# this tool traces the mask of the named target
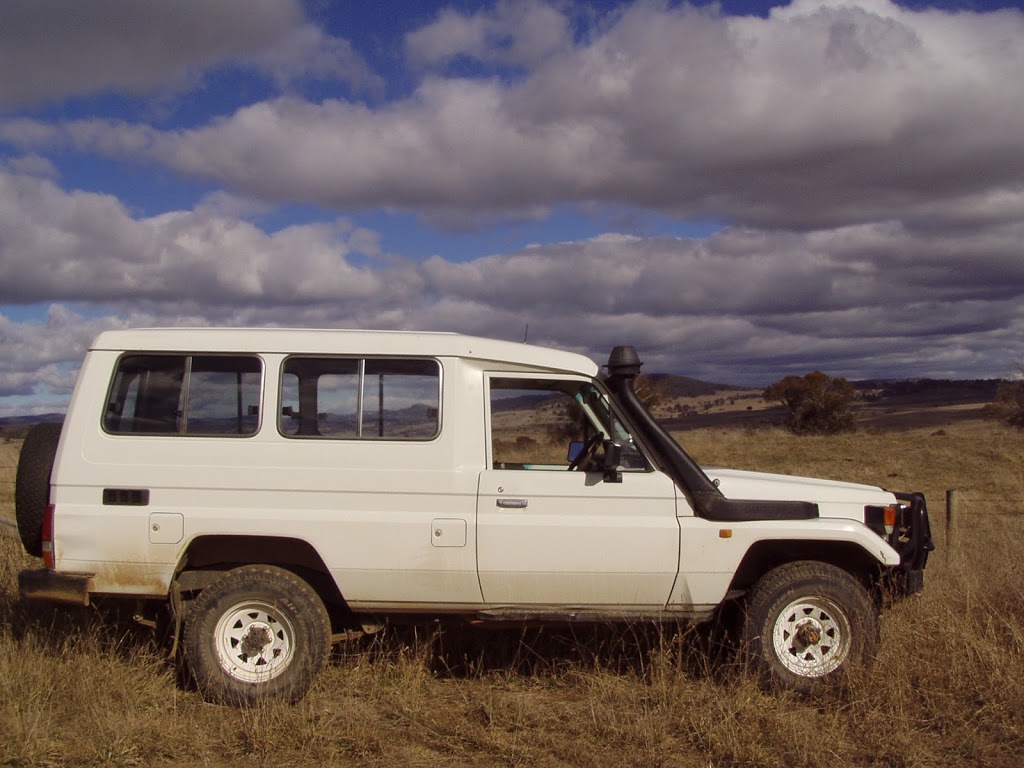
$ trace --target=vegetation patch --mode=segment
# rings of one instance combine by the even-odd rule
[[[376,638],[338,647],[308,696],[297,705],[269,703],[241,710],[209,705],[180,683],[150,631],[98,608],[74,609],[22,602],[17,595],[17,571],[38,566],[12,537],[0,541],[0,765],[253,765],[568,766],[572,765],[828,767],[843,766],[1017,766],[1024,747],[1024,594],[1024,558],[1017,543],[1024,534],[1024,432],[977,420],[937,429],[926,428],[892,434],[875,429],[830,436],[797,436],[783,429],[697,429],[680,435],[701,463],[919,488],[928,495],[938,548],[930,560],[923,594],[888,608],[882,620],[882,648],[873,667],[811,697],[766,692],[735,665],[715,635],[679,627],[622,626],[487,632],[443,625],[387,630]],[[951,487],[960,492],[960,513],[948,547],[942,499]],[[2,469],[0,492],[6,493],[15,474],[13,467]]]

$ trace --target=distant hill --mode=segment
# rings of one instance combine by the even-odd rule
[[[665,374],[649,374],[648,378],[656,385],[664,388],[665,396],[674,398],[685,397],[696,397],[713,394],[722,390],[735,389],[741,388],[703,381],[679,375]]]
[[[663,402],[655,408],[655,416],[673,428],[697,428],[705,426],[737,426],[782,420],[782,407],[760,401],[761,388],[745,387],[709,382],[673,374],[650,374],[646,376],[663,391]],[[971,408],[959,411],[964,416],[978,416],[984,404],[990,403],[1003,379],[959,380],[935,379],[904,379],[900,380],[864,380],[851,382],[861,396],[857,406],[861,421],[882,426],[909,419],[911,411],[929,411],[938,416],[941,408]],[[32,425],[39,423],[61,423],[65,416],[60,413],[41,414],[0,418],[0,438],[22,438]],[[434,416],[411,409],[388,414],[392,428],[424,429],[424,424],[434,424]],[[544,407],[549,396],[527,395],[496,401],[491,408],[496,412]],[[677,402],[687,398],[691,399],[689,404]],[[693,398],[706,398],[717,397],[694,402]],[[336,424],[336,428],[343,430],[344,425]]]
[[[4,417],[0,418],[0,438],[13,439],[22,439],[32,426],[41,423],[62,423],[64,419],[64,414],[58,413],[48,413],[25,416]]]
[[[62,423],[64,419],[65,415],[61,413],[49,413],[45,414],[40,414],[24,416],[0,417],[0,427],[17,426],[31,426],[40,423]]]
[[[1001,379],[954,380],[943,379],[907,379],[903,380],[868,380],[851,382],[866,401],[884,400],[913,399],[916,403],[939,402],[948,403],[986,401],[993,399],[999,386],[1005,381]]]

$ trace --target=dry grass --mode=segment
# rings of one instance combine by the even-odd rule
[[[0,438],[0,520],[14,521],[14,480],[21,444],[21,440],[10,440],[6,438]]]
[[[375,641],[340,650],[309,696],[297,706],[270,704],[242,712],[208,705],[176,683],[174,672],[147,633],[92,609],[73,610],[23,603],[16,598],[16,572],[35,564],[10,537],[0,544],[0,765],[292,765],[569,766],[573,765],[690,766],[1014,766],[1024,748],[1024,556],[1018,543],[1024,531],[1024,434],[981,423],[947,430],[796,438],[779,431],[696,431],[682,436],[701,462],[856,480],[928,493],[938,544],[943,546],[942,497],[948,487],[962,490],[964,503],[954,546],[932,556],[924,595],[897,604],[884,615],[882,650],[873,668],[809,699],[762,692],[744,674],[688,650],[689,635],[640,627],[559,632],[391,631]],[[13,469],[3,469],[1,497],[6,500]]]

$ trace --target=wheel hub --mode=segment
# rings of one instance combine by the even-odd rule
[[[264,650],[268,646],[272,643],[272,637],[270,628],[267,624],[260,622],[255,622],[248,627],[246,632],[241,639],[239,646],[240,652],[246,657],[253,657],[260,656]]]
[[[812,618],[799,625],[796,629],[794,640],[794,644],[797,649],[802,651],[811,646],[817,645],[821,641],[822,635],[822,628],[820,624]]]

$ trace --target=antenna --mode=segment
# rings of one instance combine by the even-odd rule
[[[525,327],[523,342],[524,344],[527,343],[528,334],[529,330],[529,323],[527,323]]]

